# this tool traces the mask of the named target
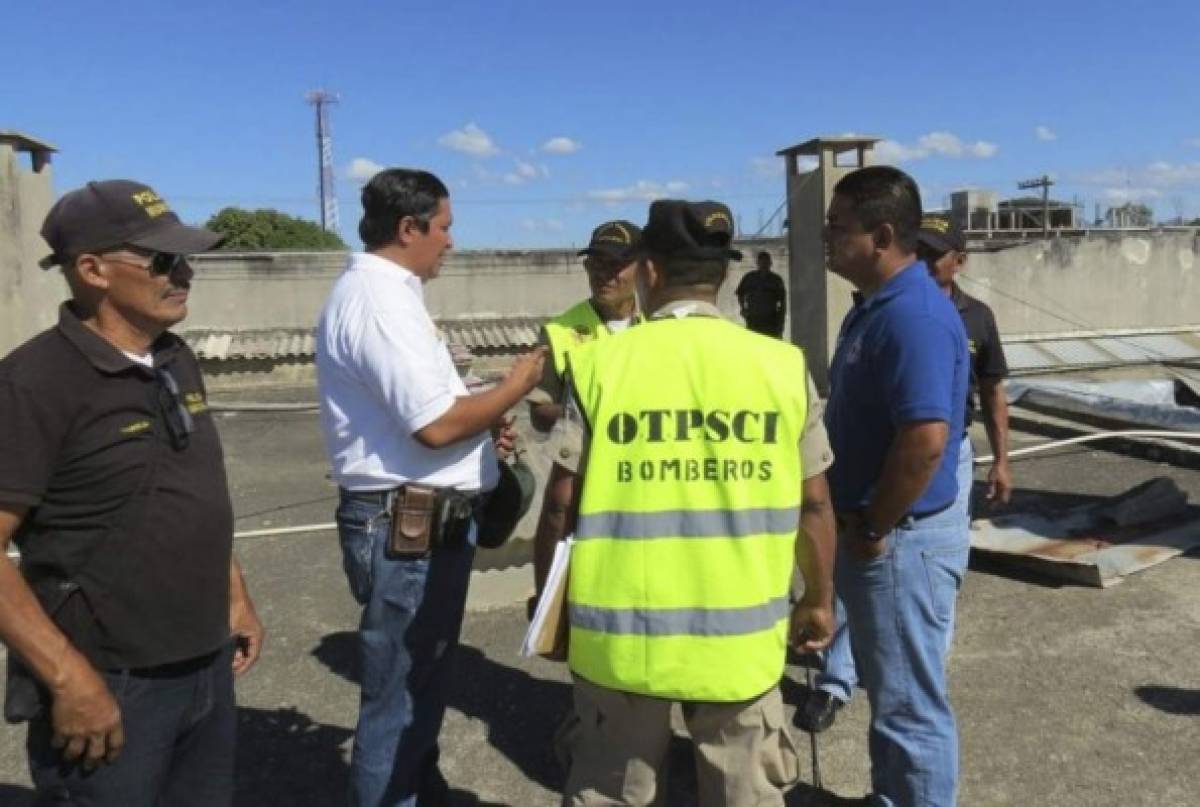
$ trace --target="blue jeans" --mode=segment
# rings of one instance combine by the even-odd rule
[[[883,804],[920,805],[954,805],[958,754],[955,722],[946,691],[945,662],[953,637],[955,600],[965,574],[969,553],[968,526],[973,454],[968,440],[964,438],[958,469],[959,495],[951,508],[898,529],[888,536],[888,549],[882,557],[866,563],[840,551],[837,559],[835,608],[839,626],[815,685],[846,703],[859,680],[867,690],[872,709],[870,740],[873,788]]]
[[[834,607],[837,626],[833,640],[825,652],[825,661],[823,669],[816,677],[815,686],[829,693],[844,703],[848,703],[858,682],[851,650],[849,633],[846,627],[846,611],[840,597],[834,596]],[[965,516],[969,525],[972,486],[973,482],[973,447],[968,436],[963,438],[956,475],[958,486],[958,495],[953,507]],[[952,623],[947,638],[947,649],[952,641],[953,629]]]
[[[360,710],[351,759],[350,804],[356,807],[412,807],[445,804],[449,790],[438,769],[438,738],[446,707],[446,689],[454,649],[459,639],[474,552],[474,527],[467,539],[438,546],[429,558],[393,559],[384,556],[392,518],[382,494],[358,494],[342,490],[336,516],[344,566],[352,594],[363,607],[359,635],[361,682]]]
[[[30,722],[26,741],[31,775],[40,803],[81,807],[144,807],[171,806],[220,807],[232,804],[237,720],[231,664],[233,648],[232,643],[216,654],[187,663],[143,671],[104,672],[103,676],[120,709],[126,744],[117,761],[86,774],[78,765],[64,765],[60,750],[51,747],[52,729],[47,715]]]

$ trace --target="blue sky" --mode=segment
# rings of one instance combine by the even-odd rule
[[[222,206],[271,207],[317,219],[315,143],[307,90],[321,86],[341,94],[331,120],[343,236],[357,244],[358,186],[376,166],[419,166],[434,171],[450,185],[460,248],[581,244],[597,221],[618,216],[643,221],[648,200],[659,195],[722,199],[734,207],[744,232],[754,232],[784,198],[778,149],[817,136],[855,132],[888,138],[882,152],[917,177],[929,207],[941,207],[950,190],[970,185],[1017,196],[1015,182],[1047,172],[1058,178],[1054,196],[1105,206],[1131,198],[1151,204],[1159,218],[1200,217],[1200,5],[1192,2],[904,2],[606,2],[203,2],[184,4],[153,2],[22,4],[5,10],[6,41],[0,56],[0,128],[21,130],[57,144],[56,183],[60,192],[94,178],[131,177],[150,182],[189,220],[200,221]]]

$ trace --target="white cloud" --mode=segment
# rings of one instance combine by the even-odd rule
[[[1105,168],[1079,176],[1080,184],[1099,186],[1110,190],[1135,189],[1160,191],[1173,188],[1183,188],[1200,189],[1200,162],[1180,163],[1173,163],[1165,161],[1156,161],[1137,168]]]
[[[625,187],[602,189],[588,191],[587,196],[594,200],[613,203],[636,201],[653,201],[674,194],[680,194],[687,190],[689,186],[686,182],[679,180],[673,180],[663,183],[646,180],[639,180],[633,184]]]
[[[357,157],[352,160],[346,169],[346,176],[350,179],[365,183],[370,180],[373,176],[384,169],[384,166],[368,158],[362,157]]]
[[[521,221],[522,228],[530,232],[546,232],[555,233],[562,232],[564,228],[563,222],[557,219],[551,218],[539,219],[531,218],[527,218]]]
[[[1047,126],[1043,125],[1039,125],[1034,129],[1037,140],[1045,142],[1055,141],[1058,138],[1056,132]]]
[[[1106,199],[1114,202],[1141,201],[1148,199],[1161,198],[1162,194],[1161,191],[1151,188],[1118,187],[1114,188],[1107,188],[1103,190],[1103,195]]]
[[[583,147],[581,143],[566,136],[558,136],[550,139],[541,145],[541,149],[547,153],[559,155],[568,155],[580,151]]]
[[[438,144],[449,149],[473,156],[483,158],[495,156],[500,150],[488,134],[473,122],[470,122],[460,129],[451,131],[438,138]]]
[[[751,158],[750,163],[751,174],[755,177],[761,179],[777,179],[784,176],[786,165],[783,157],[773,155],[771,156],[759,156]],[[818,164],[816,157],[802,156],[797,158],[797,169],[801,174],[814,170]]]
[[[880,162],[887,163],[918,161],[933,157],[989,159],[998,152],[998,146],[994,143],[986,141],[965,142],[952,133],[941,131],[934,131],[919,137],[915,144],[907,145],[894,140],[882,140],[875,146],[875,156]]]
[[[751,158],[750,162],[751,170],[754,176],[764,179],[778,178],[783,176],[785,172],[785,164],[783,158],[779,157],[767,157],[760,156]]]
[[[546,166],[537,166],[517,158],[515,161],[515,167],[513,171],[507,173],[503,176],[503,180],[506,184],[513,185],[520,185],[537,178],[548,176],[549,172]]]

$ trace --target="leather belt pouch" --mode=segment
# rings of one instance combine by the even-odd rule
[[[393,506],[387,555],[392,558],[418,558],[428,556],[437,539],[438,522],[437,489],[428,486],[408,484],[397,490]]]

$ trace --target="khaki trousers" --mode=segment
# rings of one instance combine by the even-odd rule
[[[650,807],[658,797],[658,775],[671,741],[671,701],[607,689],[575,676],[574,699],[578,722],[570,750],[572,762],[562,803],[566,807]],[[777,686],[754,700],[732,703],[682,702],[683,717],[695,747],[699,800],[701,807],[782,807],[785,792],[799,781],[799,758],[796,746],[785,726],[782,700]]]

